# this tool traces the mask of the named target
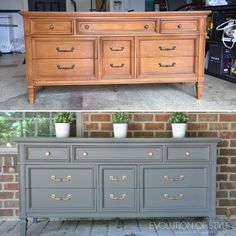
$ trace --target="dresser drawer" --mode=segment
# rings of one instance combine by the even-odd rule
[[[120,212],[120,211],[124,212],[137,211],[137,206],[136,208],[137,202],[137,190],[133,189],[104,189],[102,195],[102,207],[101,211],[111,211]]]
[[[95,60],[93,59],[41,59],[39,60],[35,60],[35,71],[34,71],[36,79],[41,81],[44,80],[53,80],[51,81],[60,80],[65,80],[66,77],[72,78],[74,77],[75,81],[81,79],[77,77],[86,77],[83,79],[94,79],[95,77]]]
[[[143,147],[127,147],[123,146],[122,148],[118,147],[111,147],[103,146],[97,147],[75,146],[74,149],[74,156],[75,160],[82,161],[93,161],[94,159],[109,160],[117,161],[117,157],[118,158],[123,161],[127,160],[127,158],[131,159],[134,161],[142,160],[153,161],[153,160],[158,161],[162,161],[162,148],[157,146]]]
[[[195,52],[195,40],[193,39],[181,39],[177,40],[169,39],[162,40],[158,39],[149,39],[145,38],[147,39],[140,39],[139,42],[139,54],[138,56],[143,58],[156,57],[162,57],[179,56],[183,57],[184,56],[194,56]]]
[[[118,37],[116,38],[104,38],[101,40],[102,44],[102,57],[105,58],[129,58],[134,57],[133,46],[134,48],[134,39],[124,38],[122,39]]]
[[[193,147],[189,146],[191,147],[167,147],[167,161],[209,161],[210,155],[209,148],[208,146],[202,147]]]
[[[47,59],[51,58],[54,59],[58,58],[62,59],[67,58],[83,58],[87,59],[92,58],[90,59],[95,58],[97,57],[96,48],[96,41],[94,40],[69,40],[65,38],[61,40],[53,39],[55,40],[45,39],[39,39],[33,40],[33,58],[43,59]]]
[[[148,75],[169,74],[178,74],[176,73],[183,74],[193,74],[194,72],[194,58],[192,57],[160,57],[158,58],[139,58],[140,74],[143,75]]]
[[[96,197],[95,190],[93,189],[29,189],[28,192],[28,208],[31,210],[37,210],[41,211],[46,210],[65,210],[69,208],[72,209],[78,209],[81,211],[95,211],[96,207],[95,201]]]
[[[202,210],[207,208],[207,189],[205,188],[156,188],[150,189],[141,189],[141,193],[143,190],[142,209],[144,211],[154,211],[158,209],[172,210],[172,211],[176,210],[183,211],[190,211],[194,209]]]
[[[55,161],[53,160],[60,161],[69,161],[70,157],[70,148],[66,146],[64,147],[59,146],[61,147],[47,146],[46,145],[43,147],[26,147],[26,159],[32,161]]]
[[[69,35],[73,34],[73,20],[51,19],[53,18],[48,19],[47,18],[43,19],[32,19],[30,22],[31,30],[31,34],[54,34]]]
[[[174,187],[207,187],[208,184],[207,181],[208,172],[206,167],[201,167],[195,168],[197,167],[175,168],[166,168],[162,167],[162,168],[153,167],[149,166],[151,167],[141,167],[141,179],[140,186],[141,188],[145,188]]]
[[[152,33],[156,32],[156,22],[151,20],[141,21],[124,21],[120,20],[116,21],[109,20],[111,21],[106,20],[108,21],[95,21],[97,22],[92,21],[86,22],[78,21],[77,26],[77,32],[80,34],[107,34],[116,33],[114,34],[125,33]]]
[[[189,33],[198,31],[198,21],[196,20],[161,20],[161,27],[160,32],[163,33],[172,33],[176,34]]]
[[[104,166],[100,168],[101,176],[101,182],[102,180],[101,187],[104,188],[136,188],[136,167],[134,166],[130,167],[120,166]]]
[[[111,79],[114,77],[125,78],[131,78],[133,75],[133,71],[130,58],[112,58],[110,59],[102,59],[102,74],[104,78]]]
[[[95,185],[94,176],[94,171],[95,171],[93,167],[74,168],[65,168],[67,167],[59,168],[37,167],[31,167],[33,168],[29,168],[27,173],[29,182],[27,184],[27,188],[94,188],[96,184]]]

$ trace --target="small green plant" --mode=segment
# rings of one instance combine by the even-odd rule
[[[172,114],[169,119],[169,122],[174,123],[187,123],[188,121],[188,115],[186,113],[182,112],[177,112],[173,114]]]
[[[57,123],[71,123],[74,119],[75,121],[75,113],[67,112],[59,112],[61,113],[57,113],[54,117],[54,122]]]
[[[125,124],[123,123],[128,124],[129,122],[129,114],[125,112],[117,112],[113,114],[112,117],[113,123],[118,124]]]

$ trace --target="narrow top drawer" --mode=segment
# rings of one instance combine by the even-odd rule
[[[157,146],[143,147],[109,147],[105,146],[95,147],[78,146],[74,147],[74,156],[75,160],[80,161],[90,161],[95,159],[100,160],[104,160],[115,161],[119,160],[126,161],[132,160],[133,161],[137,161],[141,159],[144,160],[151,161],[155,160],[156,161],[161,161],[162,159],[162,148]]]
[[[59,20],[53,19],[32,19],[30,24],[31,34],[56,34],[69,35],[73,34],[73,24],[72,20],[65,20],[57,19]]]
[[[167,147],[167,161],[209,161],[210,159],[210,155],[209,148],[208,146],[198,147],[193,147],[191,146],[189,147],[185,146],[187,147]]]
[[[162,20],[161,23],[161,27],[160,32],[163,33],[172,33],[176,34],[187,33],[191,33],[198,31],[198,21],[196,20]]]
[[[82,34],[108,34],[113,33],[117,34],[122,33],[133,33],[131,34],[138,33],[152,33],[156,32],[156,23],[154,20],[138,21],[113,21],[106,20],[108,21],[85,22],[78,22],[77,25],[77,33]]]
[[[62,147],[63,146],[57,147],[49,146],[45,146],[43,147],[26,147],[26,159],[30,161],[55,161],[53,160],[60,161],[69,161],[70,151],[69,147],[66,146]]]

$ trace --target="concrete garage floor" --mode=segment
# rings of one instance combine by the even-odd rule
[[[46,87],[37,89],[36,97],[36,101],[34,105],[28,104],[25,76],[25,65],[22,64],[25,55],[8,54],[0,57],[0,109],[3,110],[121,110],[144,111],[177,111],[181,110],[196,111],[213,111],[222,110],[229,111],[236,110],[236,84],[225,81],[206,75],[205,80],[203,99],[197,100],[195,97],[195,86],[192,84],[169,84],[135,85],[120,85],[118,92],[115,93],[112,86],[80,86],[58,87]]]

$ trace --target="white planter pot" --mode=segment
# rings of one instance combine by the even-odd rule
[[[174,123],[176,124],[172,124],[172,132],[173,138],[184,138],[186,133],[187,128],[187,124],[185,123],[180,123],[182,124],[178,123],[179,124]]]
[[[126,138],[127,136],[127,129],[128,125],[126,124],[113,124],[114,137],[117,138]]]
[[[57,138],[65,138],[70,136],[70,123],[55,123],[55,127],[56,135]]]

